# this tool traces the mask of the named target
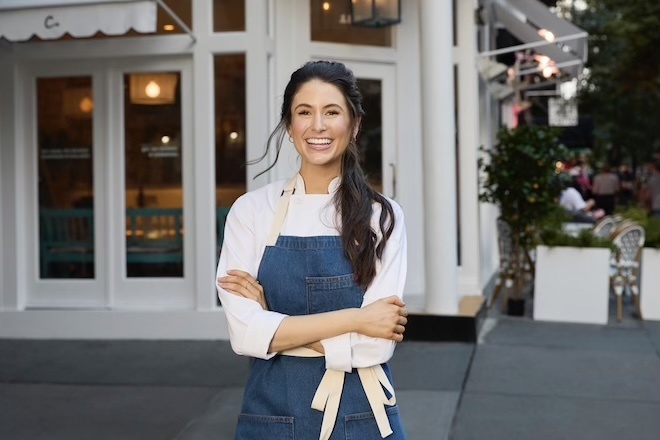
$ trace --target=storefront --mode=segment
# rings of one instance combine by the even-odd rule
[[[261,157],[270,130],[277,122],[282,94],[291,72],[310,59],[331,59],[345,62],[359,78],[367,111],[360,142],[372,184],[404,206],[409,246],[408,299],[430,314],[456,315],[462,296],[483,294],[496,269],[495,210],[477,203],[477,146],[490,144],[498,112],[487,111],[492,102],[477,70],[479,28],[474,19],[477,2],[400,1],[400,24],[375,28],[352,26],[349,1],[288,0],[171,0],[121,1],[9,0],[0,10],[0,290],[0,337],[216,339],[227,337],[223,313],[215,295],[214,276],[226,211],[240,194],[296,172],[295,150],[286,143],[276,167],[255,179],[273,158],[245,168],[244,161]]]

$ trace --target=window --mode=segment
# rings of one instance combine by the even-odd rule
[[[311,20],[311,39],[315,41],[392,47],[392,31],[390,27],[377,28],[373,28],[354,26],[350,25],[351,17],[351,9],[349,1],[332,0],[334,1],[310,0]]]
[[[363,119],[360,133],[357,140],[360,151],[362,165],[368,177],[370,183],[376,191],[383,193],[383,185],[382,164],[383,160],[382,135],[382,84],[381,80],[369,79],[358,79],[358,85],[363,96],[363,108],[366,114]]]
[[[94,278],[94,226],[93,149],[92,117],[94,109],[91,76],[79,77],[41,78],[37,79],[37,110],[39,241],[40,278]]]
[[[180,72],[133,72],[124,75],[124,101],[125,171],[126,271],[127,277],[183,277],[183,242],[184,238],[182,168],[182,133],[180,87]]]
[[[213,0],[213,26],[214,32],[245,31],[245,0]]]
[[[223,239],[225,219],[230,207],[236,199],[246,192],[246,141],[245,137],[246,129],[246,84],[245,55],[240,53],[235,55],[217,55],[214,60],[215,80],[215,140],[216,174],[216,232],[217,250],[219,254]]]

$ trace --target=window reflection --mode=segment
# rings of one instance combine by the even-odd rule
[[[367,174],[370,183],[375,190],[382,193],[383,189],[382,172],[382,84],[381,80],[364,79],[358,79],[358,85],[363,96],[363,108],[365,112],[365,117],[363,117],[361,129],[358,139],[358,144],[360,151],[362,166]]]
[[[391,47],[392,45],[392,31],[390,27],[374,28],[351,26],[351,6],[349,1],[329,0],[310,0],[311,20],[311,39],[315,41]]]
[[[37,80],[38,201],[39,205],[40,278],[94,278],[94,267],[93,154],[92,118],[94,105],[91,77],[66,77],[62,78],[41,78]]]
[[[224,224],[229,208],[238,197],[246,192],[246,171],[245,164],[246,160],[245,135],[246,131],[245,114],[246,109],[245,98],[246,91],[245,58],[244,54],[216,56],[214,61],[215,77],[215,124],[216,164],[216,239],[218,255],[220,250],[224,234]]]
[[[183,212],[181,121],[180,72],[135,72],[124,75],[125,161],[125,208],[127,277],[183,277],[183,243],[184,235]]]

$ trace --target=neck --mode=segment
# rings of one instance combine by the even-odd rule
[[[305,183],[305,193],[310,194],[328,194],[328,189],[331,181],[336,177],[340,175],[340,170],[336,167],[317,167],[305,166],[304,163],[299,172]]]

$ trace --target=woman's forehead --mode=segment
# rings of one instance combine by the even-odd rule
[[[312,79],[302,84],[294,96],[292,102],[293,107],[301,104],[316,105],[320,104],[325,105],[335,104],[345,108],[346,104],[346,100],[341,90],[333,84],[317,79]]]

